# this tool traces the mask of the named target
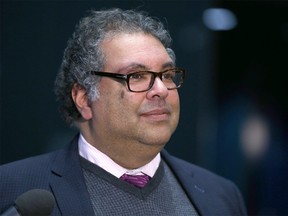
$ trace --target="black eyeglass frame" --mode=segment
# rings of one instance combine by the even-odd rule
[[[90,71],[92,75],[96,75],[101,76],[108,77],[125,80],[129,91],[134,92],[142,92],[149,91],[152,87],[154,84],[156,77],[159,77],[162,82],[162,76],[163,74],[171,71],[180,72],[181,72],[182,76],[180,81],[178,85],[172,88],[166,88],[169,90],[180,88],[184,81],[185,75],[185,70],[184,68],[180,68],[176,67],[178,68],[171,68],[160,72],[146,71],[137,71],[127,74],[121,74],[109,72],[94,71]],[[129,82],[130,77],[138,73],[144,73],[142,72],[147,72],[153,75],[149,85],[147,89],[139,91],[137,91],[131,90]]]

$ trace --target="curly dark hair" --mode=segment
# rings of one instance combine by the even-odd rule
[[[94,76],[89,73],[92,70],[101,71],[104,64],[104,55],[101,49],[101,44],[105,38],[113,36],[122,33],[132,33],[141,32],[152,35],[160,41],[166,49],[173,61],[175,61],[175,55],[173,51],[170,47],[172,42],[170,35],[162,23],[158,20],[149,16],[144,12],[139,12],[132,10],[124,10],[116,8],[118,9],[113,9],[97,11],[91,11],[89,15],[81,19],[74,32],[71,39],[69,39],[64,54],[61,66],[55,81],[55,93],[60,104],[60,111],[67,123],[71,124],[75,121],[79,120],[81,116],[76,107],[71,96],[71,90],[74,84],[76,83],[86,90],[89,100],[94,101],[99,97],[98,84],[100,80],[99,76]]]

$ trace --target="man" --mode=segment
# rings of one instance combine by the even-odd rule
[[[61,110],[66,121],[79,129],[80,133],[64,149],[48,154],[5,165],[0,168],[1,178],[0,190],[1,194],[0,207],[2,211],[11,205],[19,195],[34,188],[39,188],[51,191],[57,201],[52,215],[245,215],[246,213],[240,192],[234,184],[206,170],[171,156],[163,149],[177,127],[180,109],[177,88],[181,87],[184,77],[184,69],[175,67],[175,54],[170,47],[171,39],[169,34],[162,24],[140,12],[112,9],[103,11],[92,11],[90,15],[81,20],[67,46],[61,67],[55,83],[55,92],[61,104]]]

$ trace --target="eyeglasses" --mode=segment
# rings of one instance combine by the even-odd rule
[[[181,87],[182,84],[184,80],[185,74],[185,70],[182,68],[171,68],[173,69],[168,69],[164,71],[160,72],[144,71],[140,71],[127,74],[122,74],[106,72],[95,71],[91,71],[91,74],[101,76],[109,77],[117,79],[121,79],[126,81],[129,91],[134,92],[143,92],[147,91],[151,89],[155,81],[156,77],[159,77],[164,84],[167,88],[169,90],[177,89],[177,88]]]

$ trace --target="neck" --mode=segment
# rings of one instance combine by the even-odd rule
[[[111,140],[108,142],[102,142],[98,138],[96,143],[94,138],[93,139],[85,134],[81,132],[81,133],[87,142],[106,155],[119,165],[127,169],[136,169],[145,165],[152,161],[156,156],[162,149],[164,145],[149,145],[141,143],[133,142],[127,142],[123,143],[117,142],[111,142]]]
[[[116,153],[115,155],[113,151],[101,151],[104,153],[108,156],[114,161],[121,166],[127,169],[136,169],[145,165],[152,161],[156,156],[162,149],[162,148],[142,147],[131,148],[127,147],[127,149],[124,149],[122,152],[118,151],[117,155]]]

